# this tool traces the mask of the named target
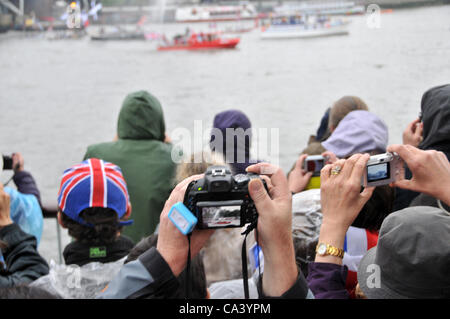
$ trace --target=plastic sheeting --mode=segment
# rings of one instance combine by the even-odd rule
[[[237,279],[235,280],[231,280],[213,283],[208,289],[210,293],[210,299],[245,299],[243,284],[243,279]],[[252,278],[248,280],[249,294],[249,299],[258,299],[258,294],[256,286]]]
[[[235,228],[217,229],[208,241],[206,245],[202,250],[203,261],[208,285],[214,282],[231,280],[234,279],[242,278],[242,259],[241,255],[244,236],[240,234],[246,229],[245,228]],[[246,244],[248,250],[254,242],[254,235],[252,231],[247,237]],[[251,269],[249,264],[248,269],[250,273]]]
[[[58,264],[52,260],[50,262],[50,270],[49,274],[40,278],[32,283],[31,286],[42,288],[55,295],[65,299],[92,299],[96,297],[118,273],[123,265],[125,257],[115,262],[105,263],[93,262],[80,267],[76,265],[70,265]]]
[[[10,195],[10,212],[11,218],[15,224],[16,224],[25,232],[34,236],[37,240],[37,244],[38,246],[41,239],[43,228],[43,215],[39,203],[37,199],[34,195],[28,194],[23,194],[14,189],[5,186],[4,191]]]
[[[307,265],[315,259],[315,249],[318,241],[322,219],[320,199],[320,189],[313,189],[301,192],[294,195],[292,201],[292,211],[293,215],[292,226],[292,231],[297,264],[299,265],[304,275],[307,276]]]

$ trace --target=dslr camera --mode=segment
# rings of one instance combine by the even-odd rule
[[[379,186],[388,184],[402,178],[402,173],[404,176],[404,165],[403,161],[398,154],[394,152],[395,153],[387,153],[371,156],[369,160],[366,165],[366,169],[361,183],[364,187]]]
[[[189,209],[198,220],[196,227],[199,229],[207,229],[230,228],[241,227],[248,223],[256,223],[258,215],[254,203],[249,194],[248,189],[248,184],[252,178],[260,178],[258,174],[238,174],[233,176],[229,168],[225,166],[210,166],[205,173],[204,178],[191,182],[186,191],[183,204]],[[261,179],[266,190],[267,192],[267,186],[264,180]]]

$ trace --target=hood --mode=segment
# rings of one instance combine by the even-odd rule
[[[450,159],[450,84],[448,84],[432,88],[423,94],[421,103],[421,107],[423,127],[423,140],[419,146],[419,148],[425,150],[432,149],[444,152]]]
[[[357,153],[376,151],[385,152],[388,141],[388,127],[379,117],[372,113],[362,110],[357,110],[349,113],[344,117],[328,139],[321,144],[329,151],[332,151],[338,158],[344,158]]]
[[[118,121],[118,137],[121,139],[129,139],[140,140],[144,139],[149,140],[156,140],[163,141],[165,134],[165,125],[163,113],[161,105],[157,98],[145,91],[139,91],[127,95],[122,105]]]
[[[214,119],[213,124],[213,129],[211,133],[210,145],[211,150],[223,154],[225,158],[225,161],[231,165],[235,174],[245,172],[245,167],[249,166],[249,162],[252,134],[251,127],[251,123],[248,117],[242,112],[238,110],[228,110],[217,114]],[[227,136],[227,129],[234,129],[231,136]]]

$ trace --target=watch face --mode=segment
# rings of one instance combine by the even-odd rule
[[[325,254],[327,249],[326,244],[323,244],[323,243],[319,245],[318,250],[317,249],[318,254],[323,255]]]

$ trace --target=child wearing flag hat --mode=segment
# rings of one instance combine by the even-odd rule
[[[65,247],[63,254],[66,264],[74,264],[81,266],[91,262],[99,262],[104,263],[116,261],[126,256],[134,245],[131,239],[121,235],[122,227],[131,224],[133,220],[127,220],[131,213],[131,207],[127,187],[120,168],[115,165],[96,158],[90,158],[77,165],[75,165],[64,171],[58,194],[58,221],[61,226],[68,229],[69,235],[75,240]]]

